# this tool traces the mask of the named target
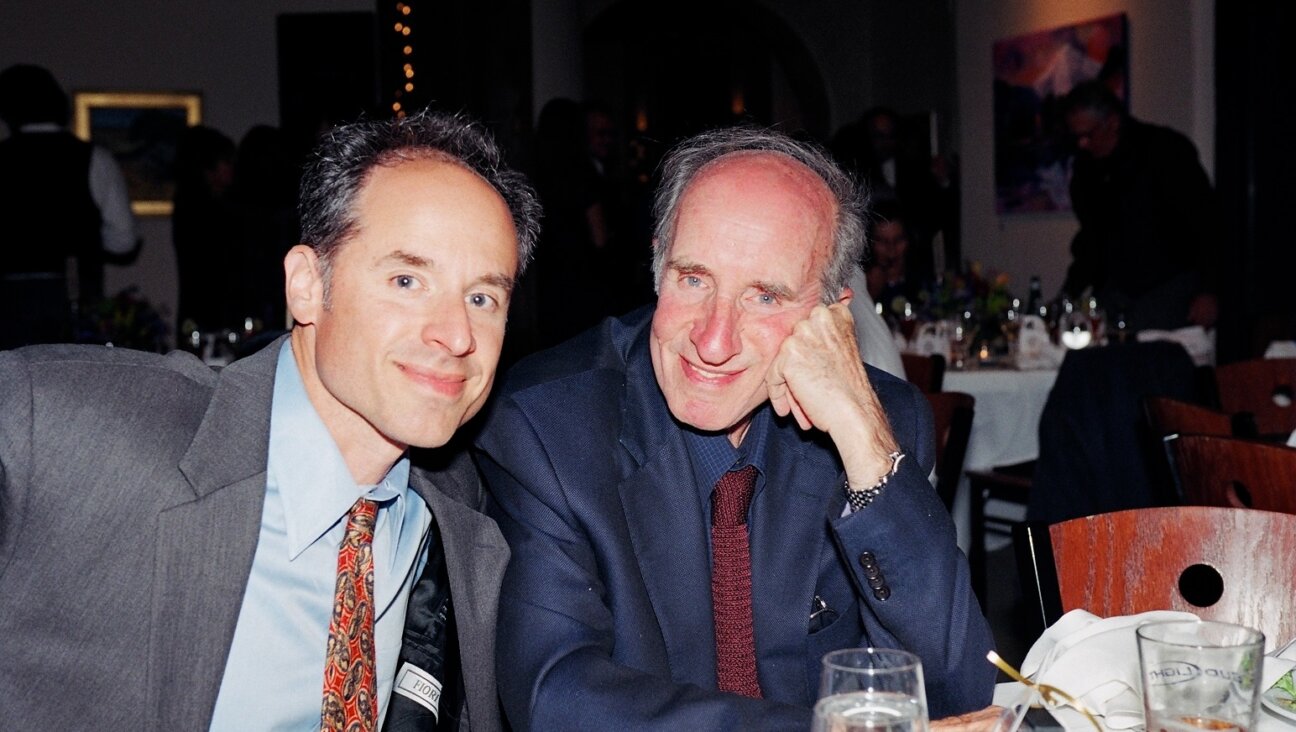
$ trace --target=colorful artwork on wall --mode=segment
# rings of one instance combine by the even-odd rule
[[[1070,210],[1068,190],[1072,146],[1061,112],[1062,100],[1076,84],[1096,78],[1110,85],[1119,98],[1128,101],[1128,17],[1122,13],[1052,29],[999,40],[993,46],[994,159],[997,213],[1006,214]]]

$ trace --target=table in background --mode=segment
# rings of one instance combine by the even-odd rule
[[[970,394],[976,399],[974,419],[964,464],[964,470],[987,470],[996,466],[1024,462],[1038,458],[1038,427],[1043,408],[1057,375],[1057,370],[1037,370],[995,369],[983,368],[978,370],[947,371],[944,378],[943,390]],[[968,479],[963,476],[955,499],[953,515],[958,533],[960,547],[967,552],[970,540],[969,497]]]

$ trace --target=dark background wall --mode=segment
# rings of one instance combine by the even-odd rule
[[[1060,283],[1074,224],[1069,214],[1004,218],[994,213],[991,158],[990,45],[998,38],[1119,12],[1130,15],[1131,75],[1135,115],[1185,131],[1198,144],[1209,172],[1215,169],[1215,3],[1211,0],[1167,4],[1151,0],[918,0],[902,3],[879,0],[749,0],[687,5],[626,0],[498,0],[488,3],[438,3],[420,22],[420,89],[485,117],[512,147],[525,148],[528,122],[554,96],[582,97],[623,92],[626,73],[682,49],[703,50],[704,30],[739,12],[742,21],[725,27],[743,29],[719,46],[744,59],[745,105],[754,117],[787,120],[820,136],[854,119],[870,105],[886,103],[905,113],[938,113],[942,148],[960,156],[965,255],[1008,273],[1019,290],[1031,273],[1043,274],[1047,289]],[[282,99],[298,92],[280,85],[281,52],[309,71],[314,59],[342,59],[347,51],[327,43],[281,48],[277,41],[279,16],[324,13],[369,13],[378,18],[380,34],[388,7],[369,0],[226,0],[222,2],[139,0],[54,4],[31,0],[7,0],[0,30],[0,67],[20,61],[48,65],[70,89],[197,90],[203,94],[205,122],[236,139],[257,123],[279,124]],[[168,219],[152,218],[140,222],[146,245],[136,265],[109,271],[108,290],[137,283],[152,300],[174,307],[175,279]],[[636,19],[668,33],[639,35],[636,55],[615,68],[601,65],[608,49],[631,45],[617,35]],[[710,69],[711,84],[734,75],[734,70]]]

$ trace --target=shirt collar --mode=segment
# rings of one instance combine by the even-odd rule
[[[703,505],[707,505],[713,486],[725,472],[752,464],[764,477],[770,432],[773,426],[772,408],[767,402],[755,411],[742,443],[736,449],[730,442],[726,432],[701,432],[688,428],[684,429],[685,441],[693,464],[695,477],[699,489],[703,494]]]
[[[409,476],[408,456],[402,456],[377,485],[357,485],[335,442],[309,400],[291,349],[291,341],[285,341],[281,348],[275,377],[270,426],[268,483],[275,487],[284,507],[289,559],[294,559],[344,517],[359,498],[367,497],[380,503],[398,503],[407,495]]]

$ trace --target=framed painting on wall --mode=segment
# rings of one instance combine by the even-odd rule
[[[1061,111],[1063,98],[1076,84],[1093,79],[1103,80],[1128,105],[1128,20],[1124,13],[995,41],[993,48],[994,163],[997,213],[1006,214],[1071,210],[1068,190],[1072,145]]]
[[[123,171],[130,195],[133,212],[138,215],[168,215],[172,212],[175,183],[173,168],[177,143],[184,128],[201,123],[201,97],[198,93],[160,92],[76,92],[74,96],[74,133],[82,139],[96,144],[111,152]]]

